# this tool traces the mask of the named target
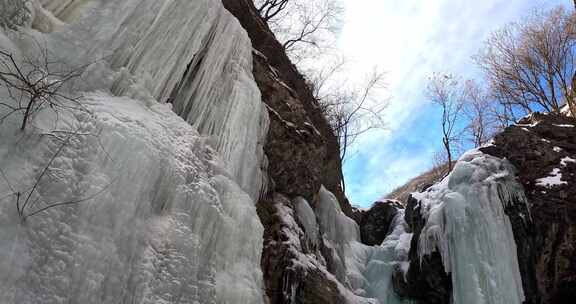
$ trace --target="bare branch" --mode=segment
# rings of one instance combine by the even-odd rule
[[[87,108],[80,103],[78,98],[73,98],[62,92],[64,85],[81,76],[83,72],[91,63],[68,70],[55,71],[53,66],[58,61],[52,61],[48,58],[49,54],[48,50],[35,39],[39,49],[40,56],[34,60],[26,58],[20,62],[16,60],[13,54],[0,49],[0,86],[4,86],[7,90],[11,102],[1,102],[0,106],[11,110],[6,113],[2,113],[0,119],[0,124],[8,117],[14,114],[22,114],[22,119],[20,129],[23,130],[29,125],[30,118],[42,110],[48,108],[52,109],[56,113],[60,110],[89,112]]]
[[[513,112],[519,112],[528,113],[540,110],[551,112],[558,112],[564,103],[572,104],[574,98],[571,88],[571,78],[575,71],[574,54],[576,43],[576,14],[566,12],[561,6],[548,12],[536,12],[523,22],[510,25],[492,34],[485,44],[485,49],[475,59],[486,75],[493,97]]]
[[[300,62],[306,58],[310,58],[329,50],[335,39],[335,34],[338,30],[341,23],[341,17],[343,14],[343,7],[339,0],[318,0],[314,1],[302,0],[256,0],[255,3],[258,9],[260,16],[266,21],[293,61]]]

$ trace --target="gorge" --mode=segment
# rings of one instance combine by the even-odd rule
[[[0,303],[235,303],[239,304],[338,303],[392,304],[397,303],[513,304],[572,303],[576,298],[576,120],[565,115],[533,113],[496,136],[490,144],[465,153],[442,181],[416,190],[404,201],[382,200],[366,211],[352,207],[341,186],[342,174],[339,144],[306,81],[249,0],[0,0],[0,51],[7,55],[0,62],[1,78],[16,84],[28,77],[43,88],[59,85],[58,95],[38,109],[22,129],[22,94],[12,85],[0,87]]]

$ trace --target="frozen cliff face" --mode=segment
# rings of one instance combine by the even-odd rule
[[[215,0],[179,1],[138,0],[122,1],[46,1],[33,2],[45,4],[47,11],[35,11],[34,6],[19,6],[31,11],[31,15],[49,17],[18,23],[3,18],[2,22],[18,31],[0,27],[0,48],[14,55],[18,62],[26,58],[39,58],[46,52],[49,61],[59,62],[56,68],[82,68],[82,77],[62,89],[62,94],[76,98],[85,109],[56,112],[44,110],[34,117],[25,131],[18,130],[21,114],[11,115],[0,123],[0,257],[0,303],[260,303],[264,301],[260,260],[263,232],[253,204],[263,186],[261,168],[265,162],[262,152],[262,137],[266,132],[267,118],[251,73],[251,44],[236,20]],[[13,103],[6,89],[1,87],[0,97]],[[53,15],[62,16],[68,24],[57,22]],[[51,33],[43,34],[25,26],[31,26]],[[0,0],[1,5],[17,3],[13,0]],[[2,107],[0,117],[9,110]]]
[[[252,200],[230,179],[217,173],[222,170],[202,137],[164,105],[147,106],[140,101],[103,95],[90,95],[83,101],[93,112],[95,116],[81,115],[63,118],[60,130],[70,129],[86,135],[76,136],[53,132],[49,123],[39,125],[38,133],[30,132],[24,136],[10,127],[10,121],[1,126],[0,166],[6,175],[0,184],[3,199],[0,208],[0,248],[3,258],[0,264],[0,297],[3,303],[147,303],[258,303],[261,299],[261,275],[258,267],[261,245],[262,228],[256,216]],[[41,177],[24,212],[27,220],[22,223],[16,208],[17,199],[13,190],[27,196],[49,160],[55,156],[49,167],[50,174]],[[55,207],[34,215],[45,206],[67,201],[80,201],[67,207]],[[43,132],[62,136],[66,144],[54,136],[42,136]]]
[[[82,87],[83,90],[106,89],[117,95],[152,99],[173,104],[174,111],[195,127],[203,135],[211,136],[213,146],[217,149],[238,183],[253,197],[257,198],[265,183],[263,147],[268,125],[268,117],[252,75],[252,47],[249,38],[236,19],[227,12],[218,0],[171,1],[136,0],[124,1],[90,0],[82,1],[44,0],[46,7],[56,15],[77,16],[70,19],[70,25],[48,36],[48,47],[56,57],[75,66],[82,66],[91,62],[97,62],[91,68],[93,72]],[[102,64],[113,71],[103,71]]]
[[[30,26],[33,18],[33,9],[28,1],[16,0],[2,0],[0,3],[0,26],[13,29],[19,26]]]
[[[526,303],[571,303],[576,301],[576,246],[576,174],[576,121],[572,118],[559,115],[533,113],[495,137],[492,145],[480,149],[485,153],[509,160],[518,170],[518,179],[522,184],[529,202],[531,217],[527,220],[527,211],[519,205],[506,208],[507,213],[511,219],[516,242],[526,298]]]
[[[476,151],[471,151],[462,156],[449,176],[426,192],[412,194],[419,202],[419,208],[426,222],[417,241],[420,260],[438,250],[441,256],[445,271],[451,273],[453,290],[452,297],[454,303],[524,303],[524,296],[517,255],[517,249],[509,217],[505,214],[505,208],[513,204],[526,204],[523,188],[515,178],[513,167],[507,161]]]

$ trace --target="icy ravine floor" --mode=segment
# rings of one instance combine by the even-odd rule
[[[7,177],[0,180],[0,256],[8,258],[0,259],[0,303],[263,303],[262,276],[259,265],[262,246],[262,229],[253,203],[262,186],[262,137],[266,132],[267,120],[251,70],[251,44],[238,23],[217,0],[176,1],[140,0],[117,1],[107,0],[80,1],[70,7],[66,0],[41,0],[58,16],[70,24],[61,23],[44,10],[21,15],[22,26],[18,32],[0,29],[0,48],[17,56],[38,57],[37,45],[48,48],[51,59],[61,61],[73,68],[92,62],[69,94],[75,96],[81,91],[81,101],[92,113],[61,113],[57,125],[50,111],[41,113],[24,133],[17,130],[18,116],[12,116],[0,125],[0,167]],[[14,193],[28,191],[49,162],[49,171],[40,181],[25,212],[30,215],[46,204],[95,197],[79,204],[49,210],[29,218],[22,224],[16,210]],[[207,112],[178,110],[184,104],[212,108]],[[57,153],[69,132],[78,133]],[[43,34],[25,27],[32,24],[39,29],[56,32]],[[176,115],[166,101],[171,101],[184,120]],[[189,62],[196,62],[198,68],[186,70]],[[1,4],[22,2],[17,0],[0,0]],[[7,100],[7,91],[0,89],[0,97]],[[223,60],[210,54],[229,54]],[[26,20],[31,16],[44,16],[40,19]]]

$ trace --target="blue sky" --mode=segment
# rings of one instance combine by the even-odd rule
[[[338,43],[338,48],[352,63],[353,68],[346,72],[349,77],[359,79],[375,66],[387,71],[388,93],[391,97],[386,116],[389,130],[372,132],[363,136],[354,147],[354,153],[344,164],[347,194],[353,204],[368,207],[376,200],[408,180],[431,167],[434,152],[440,149],[441,135],[438,122],[439,112],[427,102],[423,95],[427,77],[434,72],[450,72],[465,78],[478,77],[478,71],[471,58],[480,48],[490,33],[508,23],[519,20],[533,9],[541,7],[547,8],[561,4],[571,9],[573,0],[484,0],[480,1],[460,0],[343,0],[346,6],[346,15]]]

